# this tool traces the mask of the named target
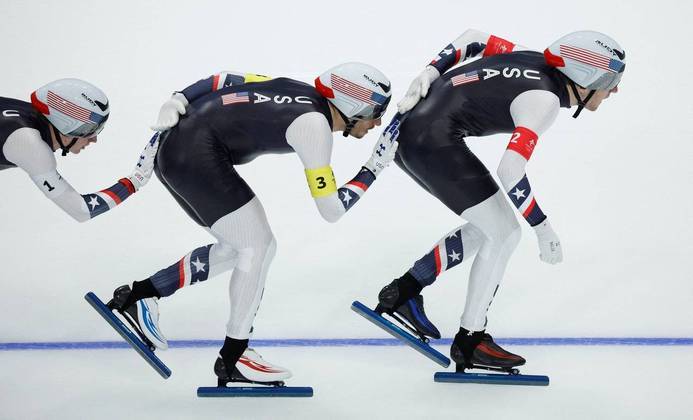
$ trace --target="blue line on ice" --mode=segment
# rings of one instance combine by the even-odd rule
[[[529,337],[527,338],[496,338],[495,341],[502,345],[516,345],[559,346],[563,345],[578,346],[684,346],[693,345],[693,337]],[[324,347],[347,346],[395,346],[404,344],[398,340],[387,338],[328,338],[324,339],[251,339],[251,345],[255,347]],[[12,342],[0,343],[0,351],[23,350],[76,350],[129,348],[128,344],[123,341],[77,341],[75,342]],[[190,348],[221,347],[222,340],[169,340],[169,348]],[[433,345],[451,345],[451,338],[431,341]]]

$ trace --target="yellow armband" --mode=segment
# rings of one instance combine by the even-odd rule
[[[314,169],[306,169],[305,171],[307,180],[311,193],[314,198],[323,197],[330,195],[337,192],[337,188],[335,178],[331,166],[326,166]]]
[[[244,76],[244,83],[248,83],[261,82],[269,80],[271,80],[271,77],[266,76],[257,74],[247,73]]]

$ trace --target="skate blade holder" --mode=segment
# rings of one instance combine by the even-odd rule
[[[150,350],[148,345],[146,344],[121,321],[93,292],[88,292],[84,298],[93,308],[136,352],[158,373],[165,379],[171,376],[171,370]]]
[[[549,377],[542,375],[528,375],[505,373],[478,373],[456,372],[436,372],[434,375],[434,382],[453,383],[472,383],[481,384],[504,385],[544,386],[549,386]]]
[[[354,301],[351,306],[351,309],[371,322],[382,329],[389,334],[408,345],[436,363],[443,367],[448,367],[451,363],[449,358],[445,356],[424,342],[388,320],[379,314],[358,301]]]
[[[234,387],[199,387],[197,390],[197,396],[201,398],[214,397],[221,397],[219,398],[230,397],[313,397],[313,387],[307,387],[271,386],[236,386]]]

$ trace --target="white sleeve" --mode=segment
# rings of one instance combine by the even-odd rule
[[[536,135],[535,141],[553,124],[560,109],[560,100],[554,93],[544,90],[530,90],[518,95],[511,104],[510,113],[516,128],[519,127],[530,130]],[[509,148],[505,152],[498,167],[497,174],[506,191],[514,187],[525,175],[525,169],[528,159],[524,156]],[[518,136],[514,133],[511,142]]]
[[[26,127],[17,130],[10,135],[3,146],[3,153],[7,159],[25,171],[40,190],[50,199],[77,221],[82,222],[90,219],[90,213],[84,200],[61,175],[57,172],[56,161],[52,150],[43,140],[38,130]]]
[[[296,152],[302,162],[305,169],[309,170],[326,167],[330,165],[333,140],[332,132],[328,122],[324,115],[318,112],[310,112],[297,117],[287,129],[286,134],[287,142]],[[322,217],[330,223],[336,222],[346,211],[339,198],[336,189],[333,193],[322,197],[314,197],[315,202]]]
[[[525,127],[530,129],[540,136],[553,124],[560,110],[560,101],[557,95],[550,91],[544,90],[530,90],[524,92],[516,97],[510,105],[510,113],[516,127]]]

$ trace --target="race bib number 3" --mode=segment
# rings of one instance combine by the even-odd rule
[[[336,193],[337,190],[335,178],[331,167],[329,165],[314,169],[306,169],[305,171],[307,180],[312,196],[316,198],[323,197]]]

